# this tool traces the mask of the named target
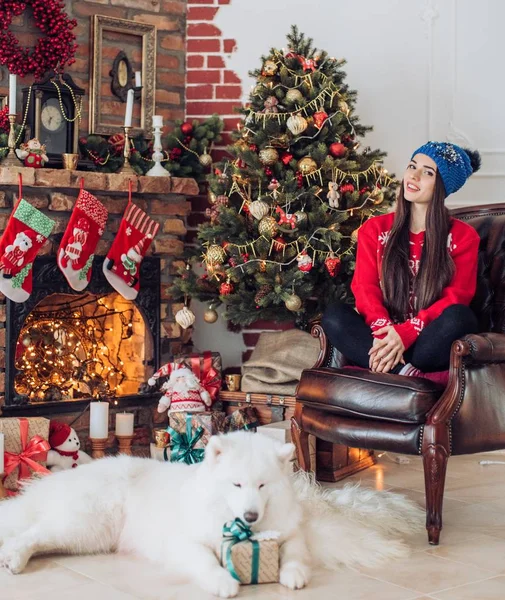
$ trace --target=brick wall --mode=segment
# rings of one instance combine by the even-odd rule
[[[157,25],[156,92],[155,105],[157,114],[163,115],[165,124],[169,124],[176,119],[183,119],[184,113],[186,0],[65,0],[66,10],[69,16],[77,19],[78,25],[74,30],[79,48],[76,54],[76,62],[66,69],[77,84],[86,90],[83,114],[80,130],[81,135],[88,134],[89,83],[91,46],[90,41],[92,15],[96,14]],[[31,46],[40,35],[40,31],[34,25],[30,10],[26,10],[20,17],[16,18],[10,28],[20,40],[22,45]],[[8,88],[8,75],[5,67],[0,67],[0,95],[6,95]],[[108,72],[112,66],[113,58],[121,48],[120,46],[104,54],[108,62],[103,65],[104,72]],[[112,104],[118,116],[120,126],[124,113],[124,104],[120,104],[118,98],[112,97]],[[141,53],[133,48],[129,57],[137,68]],[[31,75],[18,82],[19,88],[32,83]]]

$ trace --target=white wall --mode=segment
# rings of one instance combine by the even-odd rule
[[[448,205],[477,204],[505,201],[502,191],[505,178],[505,122],[502,109],[505,86],[503,74],[505,2],[501,0],[320,0],[311,3],[306,0],[232,0],[231,4],[222,6],[216,17],[216,25],[222,29],[223,36],[237,39],[237,50],[226,58],[228,65],[244,81],[245,99],[253,82],[247,71],[260,66],[260,55],[266,55],[272,46],[279,48],[287,46],[285,36],[292,22],[313,39],[317,47],[325,49],[333,56],[346,58],[347,83],[359,92],[357,110],[363,124],[374,125],[374,130],[365,140],[366,144],[388,151],[387,168],[400,176],[413,150],[429,139],[452,142],[480,149],[483,160],[483,168],[461,191],[448,199]]]
[[[374,125],[374,131],[366,137],[365,144],[387,151],[386,168],[400,176],[414,149],[428,140],[450,141],[481,150],[484,166],[459,192],[448,199],[448,206],[505,202],[502,191],[505,181],[505,121],[503,114],[505,79],[503,75],[505,4],[503,0],[344,0],[232,0],[231,4],[221,6],[215,21],[225,37],[237,39],[237,50],[226,58],[228,67],[235,71],[244,82],[245,100],[254,81],[248,77],[248,71],[261,66],[260,56],[267,55],[272,46],[279,48],[287,46],[285,36],[292,22],[314,39],[315,45],[334,56],[347,58],[347,83],[359,92],[357,110],[363,124]],[[193,338],[198,348],[218,347],[223,354],[225,366],[239,364],[243,345],[241,336],[226,332],[226,324],[221,318],[215,325],[205,325],[200,317]]]

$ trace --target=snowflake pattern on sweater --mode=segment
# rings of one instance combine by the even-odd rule
[[[475,293],[477,273],[477,256],[480,238],[477,233],[471,226],[456,219],[452,219],[450,232],[447,239],[447,247],[455,266],[455,273],[450,283],[443,291],[440,298],[432,305],[416,313],[412,287],[413,281],[419,270],[424,242],[424,232],[410,235],[409,275],[411,280],[410,311],[404,323],[395,323],[394,326],[407,349],[413,344],[422,330],[448,307],[454,304],[469,305]],[[394,220],[394,212],[369,219],[359,230],[355,273],[351,287],[356,300],[356,308],[373,331],[393,323],[384,305],[380,277],[384,252]]]

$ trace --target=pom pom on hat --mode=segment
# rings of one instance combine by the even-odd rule
[[[461,188],[469,177],[481,167],[481,158],[479,152],[462,148],[454,144],[443,142],[436,142],[430,141],[413,152],[412,159],[417,154],[423,154],[429,156],[436,164],[444,185],[447,196],[455,192]]]
[[[49,443],[52,448],[56,448],[63,444],[71,433],[71,427],[64,423],[53,421],[52,420],[50,424],[49,437]]]

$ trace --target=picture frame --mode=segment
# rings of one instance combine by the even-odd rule
[[[151,124],[155,106],[156,26],[102,15],[93,15],[92,20],[92,51],[90,77],[90,100],[89,133],[108,136],[122,131],[124,117],[126,92],[118,96],[117,75],[113,67],[115,60],[120,52],[128,61],[128,78],[133,71],[141,71],[142,87],[139,94],[133,78],[121,87],[126,91],[130,87],[136,91],[133,124],[130,134],[133,137],[140,134],[147,138],[152,138]]]

